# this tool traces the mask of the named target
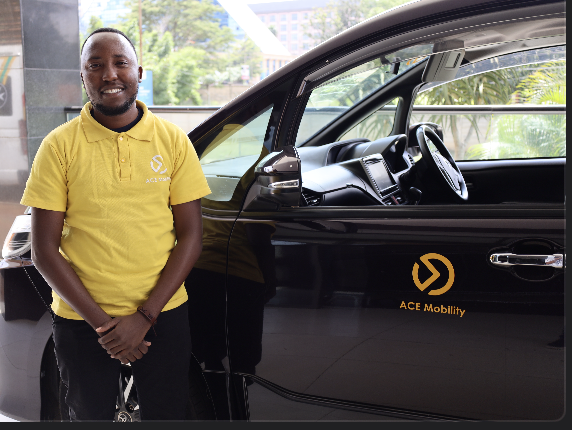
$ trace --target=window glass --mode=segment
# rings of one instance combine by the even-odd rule
[[[411,123],[427,121],[438,123],[443,127],[445,143],[455,160],[471,160],[552,157],[566,157],[566,46],[516,53],[486,60],[460,68],[455,80],[442,84],[430,84],[420,92],[415,103]],[[466,106],[462,110],[455,107]]]
[[[283,31],[287,31],[287,25],[284,24],[280,26],[280,30]]]
[[[356,138],[366,138],[372,141],[389,136],[393,130],[395,114],[399,99],[395,97],[395,99],[359,123],[341,136],[338,140],[339,141]]]
[[[280,17],[281,21],[285,21],[287,20],[287,16],[284,14],[280,15]]]
[[[260,20],[263,22],[265,22],[265,16],[259,16]]]
[[[297,30],[298,27],[297,24],[292,24],[291,26],[291,30],[295,30],[293,31]]]
[[[397,74],[390,73],[392,69],[391,64],[382,64],[380,58],[360,65],[340,74],[317,86],[311,93],[302,118],[296,141],[296,146],[300,145],[322,128],[329,124],[344,113],[350,108],[371,94],[377,91],[396,77],[417,64],[418,60],[400,63]]]
[[[295,34],[291,34],[291,40],[296,40],[298,39],[298,35],[294,33]]]
[[[274,22],[275,20],[275,15],[270,15],[270,22]]]
[[[295,13],[291,15],[291,20],[297,20],[297,18],[298,18],[296,13]]]
[[[287,41],[287,35],[285,34],[281,34],[280,36],[280,40],[283,41]]]
[[[293,51],[297,51],[298,47],[297,43],[293,43],[292,45],[291,43],[291,50]]]
[[[210,188],[212,192],[206,199],[217,201],[229,201],[240,179],[244,174],[260,157],[273,107],[272,103],[253,116],[241,122],[226,124],[216,136],[201,155],[200,162]]]

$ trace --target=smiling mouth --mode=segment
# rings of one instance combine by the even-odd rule
[[[102,91],[105,94],[111,94],[118,93],[123,91],[123,89],[117,88],[113,89],[110,89]]]

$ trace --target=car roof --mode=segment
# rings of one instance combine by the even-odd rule
[[[430,40],[439,42],[444,47],[449,40],[464,41],[466,50],[465,61],[472,62],[509,52],[565,43],[565,1],[559,0],[416,0],[389,10],[352,27],[312,49],[269,75],[224,106],[189,133],[190,140],[195,141],[226,118],[262,94],[305,70],[309,73],[321,69],[327,72],[328,62],[335,61],[366,61],[370,57],[381,56],[384,51],[391,52],[403,46],[409,46]],[[365,55],[356,55],[357,50],[363,51]],[[483,31],[494,27],[496,31]]]

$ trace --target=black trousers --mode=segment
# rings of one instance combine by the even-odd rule
[[[186,420],[189,401],[189,386],[188,377],[191,349],[190,333],[188,322],[188,305],[185,303],[179,307],[161,313],[155,326],[156,336],[151,329],[144,338],[152,343],[147,353],[142,358],[131,363],[133,377],[139,403],[141,420]],[[82,320],[70,320],[55,316],[53,326],[53,335],[58,366],[62,380],[68,388],[65,400],[70,410],[71,421],[113,420],[116,408],[121,364],[119,360],[111,358],[107,352],[98,342],[99,336],[88,323]]]

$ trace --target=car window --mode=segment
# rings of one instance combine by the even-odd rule
[[[375,92],[419,62],[424,57],[418,57],[411,60],[388,64],[383,64],[380,58],[360,65],[329,79],[312,90],[303,115],[301,121],[296,139],[296,146],[300,146],[309,138],[343,114],[349,109],[368,96]]]
[[[437,123],[443,127],[445,144],[456,160],[476,160],[547,157],[566,157],[566,47],[562,46],[516,53],[486,60],[460,68],[455,80],[441,85],[427,85],[417,96],[410,124],[426,121]]]
[[[372,141],[381,138],[389,136],[393,130],[396,108],[400,98],[396,98],[369,116],[342,135],[338,140],[339,141],[356,138],[366,138]]]
[[[205,199],[217,201],[229,201],[232,197],[238,183],[248,169],[260,158],[263,151],[263,145],[267,136],[268,126],[274,104],[268,104],[254,114],[249,111],[244,119],[235,119],[223,126],[200,156],[200,163],[212,193]]]

